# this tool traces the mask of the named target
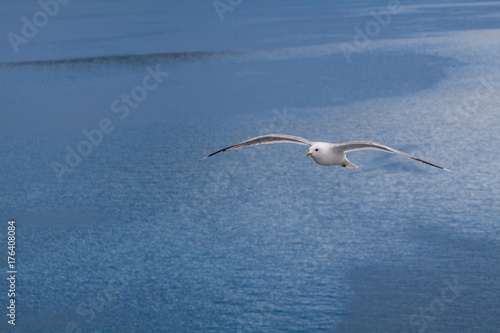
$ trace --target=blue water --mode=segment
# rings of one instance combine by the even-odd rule
[[[388,2],[317,2],[295,1],[284,4],[244,1],[220,20],[211,2],[102,2],[90,1],[70,2],[15,54],[7,38],[0,42],[1,121],[0,126],[0,216],[6,236],[8,218],[17,220],[17,307],[15,328],[8,324],[5,313],[0,323],[1,332],[175,332],[190,331],[265,332],[293,331],[364,332],[497,332],[500,325],[500,203],[500,122],[499,3],[402,2],[402,10],[348,61],[341,47],[353,42],[356,30],[374,19],[369,12],[384,10]],[[319,166],[306,156],[307,147],[289,144],[269,145],[222,153],[199,162],[207,154],[249,138],[268,133],[292,134],[319,141],[373,140],[453,170],[453,174],[404,158],[374,151],[351,152],[349,158],[359,169]],[[9,1],[0,5],[2,31],[20,31],[23,17],[39,11],[38,3]],[[141,100],[129,107],[120,98],[135,93]],[[6,281],[0,299],[3,309],[8,305]],[[93,146],[81,131],[96,132]],[[85,151],[77,162],[67,151]],[[149,74],[153,71],[163,73],[156,82]],[[0,248],[7,250],[6,237],[1,237]],[[0,263],[2,273],[7,271],[6,260]]]

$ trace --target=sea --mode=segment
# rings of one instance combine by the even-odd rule
[[[3,0],[0,4],[0,273],[0,332],[500,332],[500,1],[365,1],[133,0]],[[348,152],[348,159],[360,168],[323,167],[304,155],[309,147],[286,143],[231,150],[201,160],[206,155],[253,137],[272,133],[287,134],[323,142],[375,141],[449,169],[451,173],[396,155],[371,150]]]

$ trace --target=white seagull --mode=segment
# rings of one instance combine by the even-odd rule
[[[338,144],[322,142],[313,142],[303,138],[295,136],[279,134],[270,134],[253,138],[225,148],[208,155],[200,160],[201,161],[218,153],[228,150],[235,150],[241,148],[264,144],[283,143],[293,143],[310,146],[309,150],[306,156],[311,156],[316,163],[326,166],[340,165],[349,168],[357,168],[357,166],[349,161],[345,154],[347,152],[366,149],[370,149],[379,150],[400,155],[432,166],[452,173],[452,171],[437,165],[428,162],[397,150],[374,142],[366,141],[354,141]]]

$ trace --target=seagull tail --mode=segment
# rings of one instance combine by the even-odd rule
[[[341,165],[347,168],[358,168],[358,166],[352,163],[348,160],[346,159],[343,165]]]

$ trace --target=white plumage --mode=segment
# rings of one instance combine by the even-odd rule
[[[432,166],[450,172],[450,170],[415,157],[397,150],[380,144],[375,142],[365,141],[355,141],[337,144],[322,142],[313,142],[303,138],[295,136],[278,134],[271,134],[253,138],[225,148],[204,157],[200,161],[221,152],[228,150],[235,150],[240,148],[263,144],[284,143],[293,143],[310,146],[309,150],[306,156],[311,156],[316,163],[326,166],[340,165],[344,167],[353,168],[357,168],[357,166],[350,162],[345,155],[346,152],[368,149],[379,150],[400,155]]]

